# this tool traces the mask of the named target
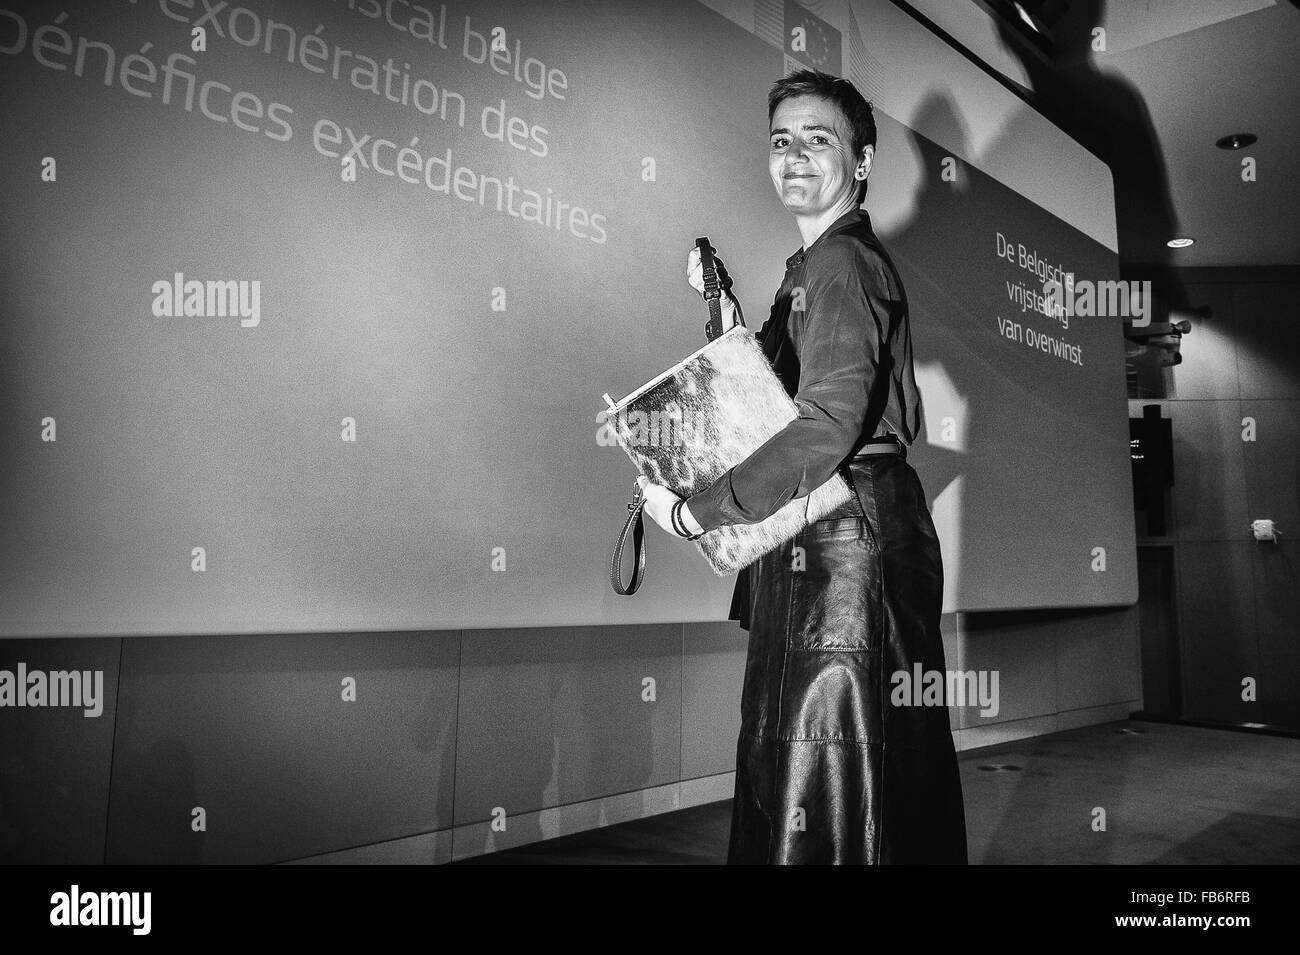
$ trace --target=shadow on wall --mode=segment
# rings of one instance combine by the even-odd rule
[[[1166,162],[1145,101],[1136,88],[1121,76],[1101,70],[1094,59],[1092,30],[1104,21],[1106,0],[1075,0],[1053,34],[1059,48],[1059,67],[1050,64],[1016,37],[1014,29],[1000,19],[997,24],[1004,49],[1018,60],[1031,81],[1035,108],[1109,166],[1114,178],[1119,256],[1124,265],[1170,266],[1171,253],[1164,241],[1178,234],[1178,223],[1169,193]],[[1186,309],[1186,298],[1180,288],[1170,302],[1172,308]]]
[[[1169,191],[1166,161],[1146,103],[1136,88],[1120,75],[1100,70],[1094,58],[1092,30],[1104,21],[1106,0],[1082,0],[1074,3],[1053,33],[1058,45],[1060,66],[1053,66],[1018,38],[1011,27],[999,19],[998,28],[1005,49],[1019,60],[1031,82],[1037,109],[1106,164],[1113,174],[1119,254],[1125,277],[1153,279],[1160,315],[1205,316],[1209,310],[1189,300],[1188,292],[1176,268],[1167,240],[1181,234]],[[1130,397],[1164,397],[1169,373],[1148,354],[1129,359]],[[1135,266],[1141,268],[1141,275],[1128,275]]]
[[[1109,166],[1114,178],[1118,244],[1121,267],[1139,265],[1155,274],[1161,299],[1159,309],[1195,314],[1164,241],[1178,232],[1163,153],[1143,97],[1126,79],[1099,69],[1092,50],[1092,30],[1105,18],[1105,0],[1075,2],[1055,31],[1060,65],[1051,64],[1017,36],[1012,26],[998,22],[1002,44],[1021,63],[1033,86],[1032,106]],[[925,97],[902,131],[922,170],[904,222],[884,236],[887,248],[901,261],[910,261],[922,278],[920,290],[908,289],[910,297],[925,296],[927,308],[941,308],[957,349],[967,326],[977,321],[962,287],[932,263],[934,251],[954,246],[950,232],[973,195],[960,184],[931,174],[955,150],[984,166],[1019,140],[1014,117],[997,139],[974,156],[968,128],[950,95],[936,87]],[[1032,468],[1015,436],[990,427],[993,397],[984,372],[973,348],[959,361],[942,361],[925,370],[927,392],[940,387],[964,406],[965,433],[958,447],[925,434],[916,446],[915,465],[923,477],[931,510],[949,489],[961,499],[956,503],[955,554],[945,559],[945,570],[957,577],[949,592],[961,593],[962,565],[989,557],[971,550],[980,531],[980,516],[998,512],[1007,488],[979,478],[1004,471],[992,458],[1008,455]],[[932,348],[918,348],[918,369],[940,353]],[[978,190],[986,186],[982,176],[970,176],[964,186]],[[925,275],[928,262],[933,279]]]

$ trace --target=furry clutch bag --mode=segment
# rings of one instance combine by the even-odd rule
[[[709,343],[616,403],[604,395],[615,438],[641,474],[685,498],[705,489],[730,468],[740,463],[798,415],[798,410],[768,362],[755,335],[741,323],[722,334],[715,273],[707,239],[699,239],[711,316]],[[852,491],[839,472],[804,497],[794,499],[757,524],[726,525],[704,534],[694,543],[714,572],[721,576],[731,575],[791,539],[810,523],[820,519],[851,499]],[[613,554],[612,582],[617,593],[633,593],[645,564],[639,525],[636,542],[638,568],[630,591],[621,586],[620,565],[624,541],[634,519],[639,523],[641,502],[634,498],[627,524]]]

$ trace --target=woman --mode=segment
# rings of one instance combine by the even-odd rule
[[[961,788],[946,706],[892,705],[893,674],[946,670],[940,628],[943,574],[939,545],[919,480],[906,460],[906,449],[919,435],[920,417],[904,289],[862,206],[877,138],[871,107],[849,82],[811,70],[778,80],[769,94],[770,174],[785,207],[794,217],[805,245],[788,259],[786,276],[759,336],[765,353],[798,407],[799,416],[742,462],[686,501],[641,477],[648,515],[671,534],[700,534],[730,523],[756,523],[840,473],[855,491],[853,499],[741,573],[732,612],[750,632],[742,701],[729,863],[966,863],[967,856]],[[687,277],[703,293],[697,249],[691,251]],[[735,302],[726,295],[724,328],[739,314]]]

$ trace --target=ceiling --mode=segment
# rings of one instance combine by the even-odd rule
[[[977,0],[911,0],[909,5],[990,68],[1021,89],[1041,111],[1109,164],[1115,177],[1121,260],[1128,265],[1255,266],[1300,264],[1300,180],[1291,164],[1300,141],[1300,0],[1071,0],[1057,26],[1068,36],[1053,62],[998,24],[989,7]],[[1257,144],[1236,152],[1218,149],[1214,142],[1229,133],[1257,134]],[[1164,243],[1175,234],[1194,237],[1195,245],[1170,251]],[[1105,29],[1106,51],[1094,52],[1088,42],[1096,26]],[[1254,181],[1243,180],[1243,158],[1254,159]]]

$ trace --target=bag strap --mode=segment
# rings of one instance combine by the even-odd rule
[[[631,595],[637,591],[644,577],[646,558],[642,513],[645,502],[639,482],[633,500],[627,505],[630,513],[617,539],[611,558],[611,584],[618,595]],[[633,551],[635,563],[631,580],[625,589],[622,583],[622,563],[623,553],[630,530],[633,538]]]
[[[643,507],[645,503],[639,483],[633,499],[627,506],[630,513],[616,541],[611,557],[610,581],[616,593],[625,596],[634,594],[639,588],[644,578],[646,555],[644,540]],[[720,301],[722,290],[711,245],[707,237],[700,237],[695,240],[700,253],[705,290],[704,295],[711,316],[705,331],[710,342],[722,334],[722,318]],[[629,532],[632,536],[634,563],[633,576],[625,588],[622,582],[622,562]],[[737,324],[744,324],[737,316]]]
[[[695,244],[699,250],[703,272],[704,296],[709,309],[710,318],[706,330],[707,340],[711,342],[722,334],[722,321],[720,300],[722,289],[719,280],[711,245],[707,237],[698,237]]]

